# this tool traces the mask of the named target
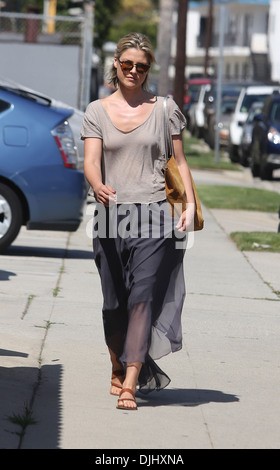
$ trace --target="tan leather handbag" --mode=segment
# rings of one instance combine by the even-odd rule
[[[167,201],[169,202],[173,217],[179,216],[182,211],[186,209],[187,200],[184,186],[176,161],[173,154],[172,138],[170,133],[168,116],[167,105],[167,97],[164,98],[164,126],[165,148],[166,163],[165,168],[165,185]],[[202,230],[204,226],[204,220],[202,214],[201,206],[195,185],[191,174],[192,185],[196,206],[196,211],[194,219],[194,231]]]

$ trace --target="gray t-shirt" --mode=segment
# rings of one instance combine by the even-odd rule
[[[111,120],[101,101],[97,100],[89,104],[86,110],[81,131],[81,140],[92,136],[103,140],[103,148],[101,164],[103,183],[111,186],[116,190],[117,198],[117,203],[139,203],[148,204],[166,199],[164,171],[165,161],[165,154],[163,120],[163,97],[158,97],[150,114],[144,122],[129,132],[121,131]],[[172,98],[167,100],[170,129],[171,135],[179,135],[186,125],[186,119]]]

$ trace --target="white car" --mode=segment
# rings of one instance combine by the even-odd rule
[[[189,114],[190,124],[189,122],[189,127],[191,134],[199,138],[203,137],[204,121],[204,113],[205,101],[206,93],[210,90],[211,86],[210,84],[205,84],[207,85],[202,85],[199,93],[198,100],[190,107]]]
[[[280,87],[261,85],[256,86],[249,86],[242,88],[238,99],[236,105],[235,109],[230,122],[229,131],[229,155],[232,162],[238,162],[240,158],[240,147],[242,136],[243,126],[248,116],[248,112],[253,102],[264,102],[266,98],[270,95],[275,91],[280,91]]]

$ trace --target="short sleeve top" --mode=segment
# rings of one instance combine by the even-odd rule
[[[101,167],[103,184],[112,186],[116,191],[117,203],[140,203],[147,204],[166,200],[164,171],[165,161],[165,153],[163,119],[163,97],[157,97],[156,101],[150,114],[144,122],[132,130],[127,132],[120,130],[112,121],[100,100],[93,101],[88,106],[85,113],[81,133],[81,140],[92,137],[102,139],[103,143],[103,150],[101,160]],[[170,129],[171,135],[180,135],[186,124],[186,120],[174,100],[170,98],[167,102]]]

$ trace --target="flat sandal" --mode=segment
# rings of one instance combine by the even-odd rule
[[[117,388],[122,389],[122,385],[118,383],[114,382],[114,379],[118,377],[124,377],[124,371],[122,370],[117,370],[112,372],[111,383],[111,385]],[[110,394],[115,396],[119,396],[119,394],[117,394],[110,392]]]
[[[137,407],[137,406],[135,398],[135,394],[134,393],[131,389],[127,388],[123,388],[119,396],[121,397],[122,394],[126,392],[130,393],[131,394],[133,398],[119,398],[118,400],[118,404],[116,408],[118,409],[131,411],[139,409]],[[135,403],[136,405],[136,407],[134,408],[128,407],[124,405],[119,405],[120,400],[121,401],[131,401]]]

